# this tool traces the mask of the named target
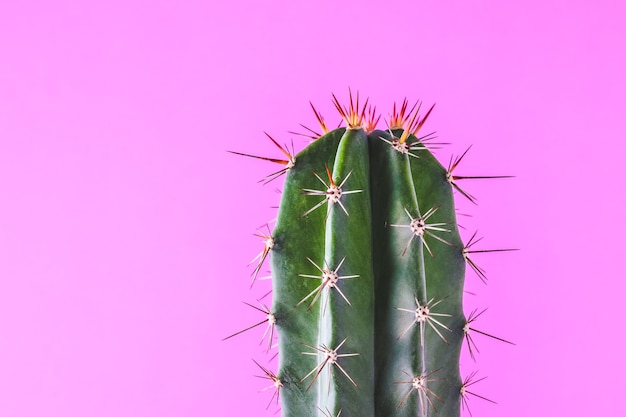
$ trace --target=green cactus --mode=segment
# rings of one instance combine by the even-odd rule
[[[470,333],[475,311],[468,320],[463,313],[462,300],[466,261],[484,279],[484,272],[469,259],[473,239],[464,247],[458,231],[453,198],[454,188],[473,201],[472,197],[458,187],[459,177],[451,174],[463,156],[445,169],[428,149],[430,136],[420,136],[420,131],[432,109],[419,117],[419,105],[408,111],[407,101],[393,111],[386,130],[376,130],[376,111],[350,96],[350,105],[344,108],[333,95],[335,105],[348,127],[329,131],[320,115],[313,109],[324,132],[295,157],[271,138],[287,156],[286,160],[271,160],[282,164],[284,169],[268,177],[270,181],[284,172],[286,176],[279,212],[273,232],[260,235],[266,243],[253,274],[254,281],[266,257],[271,259],[272,308],[263,308],[268,328],[278,333],[278,372],[261,367],[280,395],[283,417],[327,416],[331,417],[458,416],[469,392],[467,388],[476,381],[460,379],[459,359],[462,342],[466,339],[471,350],[474,345]]]

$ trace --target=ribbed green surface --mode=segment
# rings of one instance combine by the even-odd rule
[[[389,132],[375,131],[366,136],[362,129],[353,130],[337,129],[318,139],[296,156],[296,165],[288,172],[274,234],[275,244],[272,255],[273,306],[279,338],[279,377],[283,383],[281,391],[282,415],[293,417],[322,416],[321,409],[342,417],[435,416],[458,416],[460,405],[459,351],[463,335],[462,291],[465,266],[455,218],[451,187],[445,179],[446,171],[427,150],[416,150],[417,159],[397,151],[379,137],[390,139]],[[412,219],[427,213],[432,207],[439,207],[425,223],[443,223],[448,232],[431,230],[450,244],[445,243],[425,235],[432,257],[416,235],[407,247],[412,231],[407,227]],[[338,203],[329,208],[327,202],[304,217],[306,212],[323,200],[324,196],[308,195],[303,190],[326,190],[314,173],[328,184],[327,166],[337,186],[343,181],[341,202],[349,216]],[[443,313],[451,316],[431,316],[451,330],[435,325],[447,343],[426,323],[422,344],[419,323],[411,324],[415,320],[416,297],[421,306],[443,300],[431,309],[431,313]],[[302,300],[320,285],[322,273],[312,264],[333,270],[341,263],[337,288],[326,288],[313,306],[309,307],[315,296]],[[324,355],[307,355],[302,352],[316,352],[310,347],[334,349],[342,343],[336,365],[327,364],[313,383],[316,373],[306,376],[326,359]],[[411,390],[411,378],[430,373],[425,391]]]

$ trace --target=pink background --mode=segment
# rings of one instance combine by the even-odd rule
[[[251,358],[270,363],[259,346],[260,328],[223,343],[221,338],[261,319],[241,301],[253,302],[270,288],[266,280],[249,289],[251,267],[246,266],[263,245],[252,233],[274,217],[278,183],[263,187],[255,182],[278,167],[225,153],[227,149],[280,157],[262,131],[301,149],[307,141],[286,132],[315,123],[307,103],[311,99],[333,125],[339,120],[330,103],[331,91],[346,100],[348,86],[371,98],[384,113],[402,97],[438,104],[427,127],[452,144],[437,152],[443,162],[473,144],[459,174],[515,174],[515,179],[463,184],[479,201],[478,208],[461,202],[465,237],[478,228],[485,248],[518,247],[520,252],[476,256],[491,277],[487,287],[469,272],[466,309],[490,307],[476,327],[516,342],[514,347],[475,336],[481,350],[477,364],[464,355],[463,374],[476,370],[486,378],[474,390],[500,403],[496,405],[472,399],[474,416],[619,415],[623,409],[624,361],[624,231],[625,190],[622,170],[625,136],[626,12],[620,1],[230,1],[111,1],[3,1],[0,10],[0,416],[124,417],[273,415],[275,407],[265,410],[271,396]]]

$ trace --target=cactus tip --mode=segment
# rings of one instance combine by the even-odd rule
[[[409,130],[404,130],[400,138],[396,137],[393,132],[390,123],[387,123],[387,130],[389,133],[391,140],[388,140],[380,135],[379,138],[388,144],[396,151],[402,155],[407,155],[414,158],[418,159],[420,157],[416,154],[410,152],[412,151],[421,150],[427,150],[427,149],[420,140],[414,141],[409,143],[407,140],[409,134]]]
[[[356,100],[354,99],[350,87],[349,89],[349,105],[348,107],[341,105],[336,96],[332,93],[333,103],[340,115],[347,125],[349,129],[353,129],[355,130],[363,128],[363,123],[366,118],[366,113],[368,106],[369,99],[366,100],[362,107],[359,102],[359,92],[356,93]]]

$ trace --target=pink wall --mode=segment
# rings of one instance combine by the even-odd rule
[[[478,227],[487,247],[520,247],[520,252],[480,257],[491,278],[487,287],[469,273],[467,307],[489,307],[479,327],[516,342],[514,347],[476,337],[482,351],[476,364],[465,357],[462,370],[489,377],[475,389],[500,404],[472,401],[474,416],[620,415],[626,361],[623,356],[623,268],[625,189],[621,171],[625,139],[626,12],[620,1],[263,1],[113,1],[46,1],[1,2],[0,14],[0,415],[27,417],[273,416],[274,408],[264,411],[270,397],[251,358],[263,358],[259,331],[222,343],[220,339],[259,318],[256,312],[244,305],[270,289],[266,281],[249,290],[250,261],[263,244],[252,233],[274,215],[277,183],[263,187],[255,182],[276,167],[225,153],[226,149],[279,156],[262,131],[301,149],[306,142],[286,132],[314,122],[307,101],[312,100],[332,124],[339,120],[330,103],[331,91],[346,99],[348,86],[361,91],[386,112],[394,100],[419,99],[438,105],[427,126],[453,144],[437,152],[443,161],[474,144],[461,170],[467,174],[513,174],[516,179],[467,184],[480,206],[464,205],[466,236]]]

